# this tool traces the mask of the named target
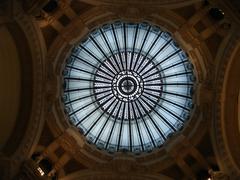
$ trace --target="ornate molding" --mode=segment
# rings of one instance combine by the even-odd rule
[[[117,19],[130,19],[132,18],[137,21],[147,20],[159,25],[168,30],[174,33],[181,27],[181,23],[178,22],[179,16],[174,13],[170,10],[160,13],[151,14],[149,10],[147,12],[147,17],[140,9],[133,7],[128,8],[128,12],[130,13],[130,17],[123,13],[118,12],[124,9],[117,7],[105,8],[109,6],[103,6],[99,7],[95,7],[84,13],[80,16],[73,19],[71,23],[62,31],[52,44],[48,53],[48,64],[54,67],[47,70],[54,74],[50,76],[56,76],[58,81],[56,87],[61,88],[61,75],[66,58],[71,49],[74,45],[77,42],[92,29],[99,25],[109,21],[113,21]],[[105,152],[99,150],[86,143],[83,138],[76,130],[75,135],[71,134],[65,140],[61,141],[61,147],[67,147],[66,149],[75,159],[81,163],[86,163],[88,167],[97,169],[100,168],[105,169],[108,167],[117,172],[123,172],[132,170],[141,172],[147,163],[149,167],[159,166],[160,168],[155,168],[154,172],[158,172],[162,165],[166,168],[175,163],[174,158],[171,158],[164,148],[158,149],[150,153],[143,154],[142,156],[136,157],[136,162],[132,163],[131,160],[129,166],[123,166],[124,162],[126,164],[125,160],[113,160],[114,155],[106,155]],[[206,93],[205,89],[207,86],[207,92],[211,95],[200,102],[196,102],[197,106],[192,118],[194,120],[189,122],[186,128],[181,132],[190,142],[194,146],[200,142],[201,138],[207,131],[207,129],[201,130],[210,124],[207,123],[210,118],[203,114],[211,114],[209,107],[211,106],[212,92],[212,87],[205,82],[212,78],[210,72],[206,75],[201,75],[201,82],[205,86],[198,91],[203,91],[202,94]],[[204,50],[202,46],[201,41],[198,36],[194,36],[189,29],[185,29],[185,31],[182,30],[177,38],[180,42],[184,41],[188,41],[187,33],[182,36],[181,32],[189,31],[195,43],[193,48],[191,40],[185,44],[182,45],[187,49],[191,46],[191,52],[190,56],[194,58],[193,63],[201,61],[203,65],[198,65],[196,70],[197,74],[205,70],[205,66],[209,66],[207,57],[203,55]],[[67,117],[64,113],[63,106],[60,100],[56,100],[52,112],[51,112],[54,117],[49,118],[48,124],[55,134],[61,135],[66,129],[72,126],[66,122]],[[183,148],[177,136],[165,145],[170,147],[176,139],[177,145],[173,147],[177,149],[182,149],[187,152],[188,147]],[[54,95],[54,99],[56,95],[60,97],[61,89],[57,89],[52,88],[52,92],[50,96]],[[84,146],[79,146],[76,142],[79,140],[84,142]],[[142,14],[138,17],[134,14],[136,13]],[[49,82],[55,82],[50,77]],[[99,158],[104,163],[98,163]],[[91,165],[96,163],[96,168]],[[200,110],[203,113],[199,113]]]
[[[23,9],[28,13],[35,16],[39,14],[42,8],[46,3],[47,5],[48,0],[40,0],[42,1],[36,0],[23,0],[22,5],[23,5]]]
[[[33,75],[32,73],[33,79],[33,84],[32,86],[33,92],[32,109],[29,121],[27,127],[20,145],[15,151],[11,158],[15,160],[14,170],[18,168],[21,162],[28,158],[31,154],[39,139],[44,122],[44,120],[42,117],[43,97],[44,92],[42,84],[43,84],[43,78],[45,51],[45,47],[41,35],[40,31],[34,23],[33,19],[25,14],[21,7],[21,4],[18,2],[14,2],[13,21],[17,23],[20,27],[24,33],[28,42],[30,48],[31,56],[32,61]],[[15,173],[11,173],[12,176]]]
[[[227,147],[227,143],[225,138],[224,125],[222,114],[222,109],[221,107],[223,102],[222,102],[224,83],[224,79],[225,81],[227,67],[232,57],[232,54],[239,43],[240,39],[240,35],[236,33],[232,32],[233,35],[231,37],[227,46],[226,47],[220,63],[217,72],[215,83],[215,87],[216,87],[215,91],[214,104],[216,104],[215,109],[213,116],[212,132],[213,134],[213,141],[218,162],[219,162],[220,168],[223,172],[228,174],[229,175],[231,179],[239,179],[240,175],[239,170],[232,161]]]

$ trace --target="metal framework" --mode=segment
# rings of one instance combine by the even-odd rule
[[[81,133],[85,135],[89,143],[94,143],[100,149],[104,149],[109,152],[124,151],[128,151],[138,153],[145,151],[149,152],[154,148],[160,147],[171,134],[182,129],[185,122],[189,117],[193,106],[192,95],[195,79],[191,64],[186,54],[178,45],[168,32],[162,31],[159,27],[145,23],[134,23],[116,22],[112,24],[107,24],[91,32],[81,43],[74,47],[70,56],[67,61],[64,71],[64,87],[63,98],[66,112],[72,124],[78,127]]]

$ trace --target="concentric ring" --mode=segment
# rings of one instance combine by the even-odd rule
[[[127,101],[136,99],[141,93],[143,89],[143,82],[137,74],[135,73],[127,71],[123,71],[116,75],[116,76],[113,80],[112,85],[112,89],[113,93],[118,99]]]
[[[112,95],[113,100],[117,100],[122,101],[128,106],[128,102],[135,101],[142,95],[148,96],[150,95],[144,92],[144,85],[150,90],[154,90],[156,93],[153,95],[156,96],[161,97],[161,92],[163,88],[162,84],[163,82],[159,68],[155,66],[154,61],[149,58],[139,54],[135,53],[127,52],[126,55],[122,52],[119,54],[114,54],[114,57],[109,57],[104,61],[100,64],[94,78],[95,82],[93,83],[94,89],[94,93],[96,93],[95,99],[101,99],[97,102],[103,111],[108,110],[108,106],[105,102],[110,101],[109,96],[102,98],[106,92],[112,91],[113,97]],[[117,58],[124,62],[125,66],[120,63],[118,67],[122,66],[121,68],[112,71],[113,76],[106,76],[106,78],[100,75],[102,72],[107,71],[106,67],[111,67],[110,65],[114,63]],[[157,103],[159,103],[159,99],[155,99],[154,103],[149,103],[149,105],[145,107],[146,111],[143,111],[141,115],[139,114],[135,116],[138,119],[145,116],[156,107]],[[155,84],[153,85],[151,82],[152,77],[148,77],[140,75],[146,72],[144,71],[151,68],[152,68],[151,73],[155,73],[154,80]],[[120,120],[123,119],[128,121],[129,117],[122,117],[123,113],[116,114],[112,112],[111,116]],[[111,90],[106,91],[105,87],[108,87],[111,86]],[[141,63],[142,67],[138,67]],[[140,71],[143,67],[145,70],[144,70]],[[126,64],[127,61],[130,64]],[[133,117],[129,119],[134,119]]]
[[[159,27],[151,25],[147,23],[132,23],[116,22],[112,24],[107,24],[93,31],[78,45],[73,49],[71,54],[67,61],[64,71],[64,89],[63,98],[66,112],[70,118],[70,122],[77,126],[86,137],[89,142],[96,144],[98,148],[107,150],[111,152],[124,150],[138,153],[142,151],[151,151],[152,149],[160,146],[165,142],[169,135],[181,129],[186,121],[189,117],[193,106],[192,99],[195,77],[192,69],[193,67],[184,51],[178,46],[169,33],[162,31]]]

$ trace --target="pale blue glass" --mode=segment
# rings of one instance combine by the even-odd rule
[[[193,68],[186,54],[179,46],[172,37],[170,33],[162,31],[159,27],[145,23],[128,23],[119,21],[111,24],[106,24],[94,30],[81,42],[74,47],[71,54],[67,59],[65,68],[63,72],[64,85],[63,94],[63,102],[65,105],[65,111],[69,117],[70,122],[79,128],[81,133],[86,137],[87,142],[95,144],[100,149],[113,153],[117,151],[129,151],[137,154],[141,152],[149,152],[162,146],[170,134],[181,130],[184,124],[188,119],[192,112],[193,104],[193,98],[192,89],[196,86],[195,83]]]

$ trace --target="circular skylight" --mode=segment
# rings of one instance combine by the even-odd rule
[[[128,151],[138,153],[145,151],[150,151],[154,148],[160,147],[172,134],[182,129],[186,121],[189,117],[193,106],[192,99],[194,82],[195,78],[192,69],[192,64],[190,63],[186,53],[182,50],[168,32],[162,31],[159,27],[145,23],[134,23],[116,22],[112,24],[107,24],[92,31],[84,40],[74,47],[67,61],[64,71],[64,87],[63,98],[66,112],[68,115],[71,123],[75,125],[86,138],[89,143],[93,143],[100,149],[104,149],[109,152],[124,151]]]

